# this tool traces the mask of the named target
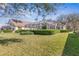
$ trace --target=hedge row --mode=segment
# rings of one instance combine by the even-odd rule
[[[60,30],[61,33],[68,32],[70,31],[67,30]]]
[[[26,31],[24,32],[20,32],[20,35],[33,35],[34,33],[30,31]]]
[[[30,34],[31,32],[31,34],[40,35],[51,35],[57,33],[61,32],[59,31],[61,30],[49,30],[43,29],[41,30],[17,30],[16,33],[24,34],[22,33],[26,34]]]
[[[53,32],[53,34],[58,33],[60,33],[60,30],[54,29],[49,30]]]
[[[40,29],[42,30],[16,30],[15,33],[20,33],[22,35],[28,35],[32,34],[39,35],[51,35],[56,33],[60,33],[61,31],[61,33],[66,32],[68,32],[68,30],[58,30],[52,29],[54,30],[50,29],[52,30]],[[14,32],[11,30],[2,30],[2,32],[7,33]],[[0,30],[0,32],[1,32],[1,31]]]
[[[10,33],[14,31],[11,30],[0,30],[0,34],[2,32],[6,33]]]
[[[5,33],[9,33],[13,31],[12,30],[1,30]]]
[[[50,35],[55,34],[50,30],[35,30],[31,32],[35,33],[33,34],[40,35]]]

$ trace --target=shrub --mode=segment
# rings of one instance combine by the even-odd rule
[[[61,33],[66,32],[70,32],[67,30],[60,30]]]
[[[30,35],[35,34],[33,32],[29,31],[24,31],[26,32],[22,31],[24,32],[20,32],[20,35]]]
[[[9,33],[13,31],[12,30],[1,30],[5,33]]]
[[[41,29],[47,29],[47,26],[45,25],[41,27],[43,28]]]
[[[16,30],[15,33],[19,33],[23,30]]]
[[[58,33],[60,33],[60,30],[55,29],[51,29],[51,32],[52,30],[53,34]]]
[[[32,30],[16,30],[15,33],[18,33],[30,31]]]
[[[42,29],[40,30],[19,30],[15,31],[16,33],[25,34],[31,34],[29,33],[30,31],[32,35],[33,34],[38,35],[51,35],[57,33],[61,32],[59,31],[61,30],[54,30],[50,29],[52,30]]]
[[[52,35],[53,33],[53,31],[49,30],[32,30],[32,33],[33,31],[35,35]]]

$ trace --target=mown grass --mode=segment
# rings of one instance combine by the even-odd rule
[[[68,34],[69,33],[60,33],[53,35],[43,35],[45,36],[41,35],[21,35],[14,33],[1,33],[0,36],[0,55],[5,56],[5,55],[10,56],[51,56],[58,55],[62,55],[62,54],[64,47]]]
[[[74,33],[70,33],[68,36],[64,49],[63,54],[65,56],[79,56],[79,35],[78,35]]]

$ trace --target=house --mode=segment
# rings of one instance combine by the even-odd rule
[[[44,22],[45,21],[41,21],[42,23],[43,24],[46,23],[47,29],[60,29],[63,30],[61,29],[65,30],[66,28],[66,24],[64,25],[56,21],[51,20],[47,20]],[[43,26],[43,25],[42,25],[42,26]]]
[[[8,21],[8,26],[9,26],[14,30],[22,29],[23,30],[27,30],[32,29],[30,30],[38,29],[42,29],[43,26],[46,25],[46,28],[49,29],[66,29],[65,25],[63,25],[55,21],[49,20],[44,21],[32,22],[19,20],[13,19],[12,19]]]
[[[2,24],[0,24],[0,31],[2,27]]]
[[[9,29],[11,29],[11,27],[6,24],[0,24],[0,30]]]
[[[8,25],[14,30],[22,29],[25,30],[23,29],[28,29],[26,25],[27,24],[28,26],[28,22],[23,21],[14,19],[8,21]]]

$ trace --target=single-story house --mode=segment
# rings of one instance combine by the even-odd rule
[[[56,22],[56,21],[49,20],[45,21],[32,22],[19,20],[13,19],[12,19],[8,21],[8,26],[9,26],[14,30],[23,29],[24,30],[29,29],[27,30],[32,29],[42,29],[43,26],[46,25],[46,28],[49,29],[66,29],[66,26]]]

